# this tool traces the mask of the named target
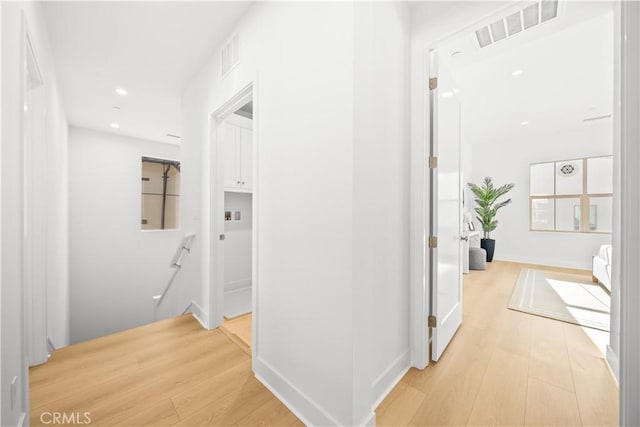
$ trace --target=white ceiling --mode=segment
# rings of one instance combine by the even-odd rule
[[[219,45],[225,41],[234,25],[250,6],[250,2],[241,1],[227,2],[79,2],[44,2],[45,15],[51,40],[62,97],[70,124],[78,126],[161,142],[178,143],[177,139],[165,136],[167,134],[180,135],[180,105],[181,91]],[[117,95],[114,90],[119,87],[125,88],[129,92],[128,96]],[[120,129],[111,128],[110,123],[119,123]]]
[[[588,126],[595,122],[584,123],[585,118],[611,114],[613,102],[613,17],[610,4],[563,2],[560,15],[555,19],[492,45],[481,49],[472,32],[443,47],[439,52],[444,67],[450,70],[461,100],[463,133],[473,145],[513,139],[526,134],[540,134],[576,129],[581,126]],[[440,88],[440,96],[453,88]],[[524,71],[518,76],[511,76],[516,69]],[[461,53],[451,57],[456,50]]]

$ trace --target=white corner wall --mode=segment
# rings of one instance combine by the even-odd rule
[[[405,4],[383,3],[357,3],[355,24],[356,34],[354,83],[355,102],[354,115],[353,206],[353,261],[354,387],[354,423],[364,424],[380,402],[408,369],[410,365],[409,322],[409,83],[409,12]]]
[[[23,216],[21,118],[22,113],[21,84],[22,14],[25,17],[44,82],[46,109],[47,150],[40,153],[47,161],[46,177],[49,193],[46,203],[46,249],[47,265],[38,267],[46,270],[47,292],[49,299],[47,306],[47,332],[58,347],[69,343],[69,329],[67,214],[67,165],[65,160],[67,151],[66,118],[60,99],[54,66],[41,4],[34,2],[2,2],[2,74],[2,143],[1,147],[2,241],[2,309],[0,394],[2,403],[0,425],[17,425],[23,422],[28,423],[28,381],[27,360],[23,345],[26,332],[23,320],[22,278],[23,242],[21,229]],[[11,406],[11,383],[15,377],[14,406]]]
[[[209,115],[252,81],[254,85],[254,130],[257,134],[257,191],[254,208],[258,226],[258,280],[255,316],[258,326],[254,365],[255,374],[306,423],[313,425],[354,425],[372,423],[375,402],[408,366],[408,213],[408,152],[407,127],[408,11],[405,5],[381,4],[313,3],[256,3],[237,25],[240,43],[240,62],[224,79],[220,78],[219,50],[188,86],[183,94],[182,149],[183,161],[199,165],[184,173],[185,222],[202,235],[200,265],[193,265],[184,273],[201,288],[201,305],[210,311],[211,249],[220,244],[209,239],[211,212]],[[360,79],[375,83],[376,89],[357,83]],[[379,105],[368,105],[377,94]],[[367,73],[367,77],[358,75],[356,69]]]
[[[79,128],[71,127],[69,131],[69,168],[70,224],[71,334],[71,341],[75,343],[148,323],[154,321],[154,304],[151,297],[162,292],[173,271],[170,267],[170,263],[186,230],[184,226],[177,230],[140,231],[141,190],[141,157],[146,156],[180,160],[179,146],[136,139]],[[163,303],[162,317],[181,313],[193,298],[180,275],[169,292],[171,297]],[[192,252],[183,262],[188,266],[196,254]],[[188,169],[189,165],[182,163],[182,171]]]
[[[254,372],[267,384],[306,422],[314,425],[351,424],[352,355],[351,296],[352,263],[351,246],[352,154],[353,126],[353,5],[337,3],[255,3],[237,26],[240,43],[240,62],[224,80],[220,79],[219,51],[188,86],[183,98],[182,149],[185,162],[199,163],[200,170],[184,174],[184,184],[191,194],[185,197],[185,220],[202,234],[201,247],[209,248],[210,194],[209,167],[209,115],[250,82],[255,80],[254,130],[257,134],[257,196],[254,207],[260,229],[257,244],[259,278],[255,316],[259,327],[255,349]],[[209,311],[209,251],[203,249],[199,264],[187,272],[201,284],[203,309]]]
[[[513,202],[498,213],[498,227],[492,234],[492,238],[496,239],[495,259],[502,260],[590,270],[592,257],[601,244],[611,244],[611,234],[544,232],[529,231],[529,164],[532,163],[606,155],[611,155],[613,150],[613,129],[611,119],[581,124],[576,130],[542,135],[529,134],[508,140],[491,142],[479,141],[473,145],[473,172],[472,181],[478,183],[486,176],[491,176],[496,184],[514,183],[515,187],[508,195]]]

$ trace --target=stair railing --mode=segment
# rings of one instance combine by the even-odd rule
[[[189,254],[191,249],[191,245],[195,237],[195,233],[191,233],[185,235],[177,251],[173,258],[171,263],[171,267],[174,271],[165,287],[163,291],[160,295],[156,295],[152,297],[158,308],[166,296],[182,266],[182,260],[185,254]]]

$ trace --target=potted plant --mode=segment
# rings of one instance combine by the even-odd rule
[[[486,177],[480,186],[472,183],[468,183],[469,187],[474,194],[477,207],[475,208],[476,216],[482,227],[484,235],[481,241],[481,247],[486,250],[487,260],[490,263],[493,259],[495,247],[495,240],[490,238],[490,233],[496,229],[498,222],[496,218],[497,211],[501,208],[511,203],[511,198],[498,203],[498,199],[514,188],[514,184],[506,184],[497,188],[493,186],[492,178]]]

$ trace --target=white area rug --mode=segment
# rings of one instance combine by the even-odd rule
[[[508,307],[510,309],[550,318],[600,330],[609,331],[610,319],[610,296],[602,287],[583,276],[557,273],[533,269],[522,269],[513,291]]]

